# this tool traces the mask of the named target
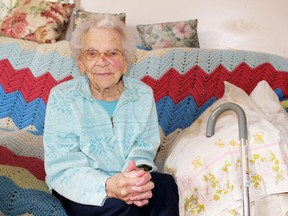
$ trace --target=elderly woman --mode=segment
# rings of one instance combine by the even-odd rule
[[[173,177],[167,174],[157,173],[153,161],[160,143],[157,115],[152,89],[141,82],[125,76],[129,64],[135,52],[135,46],[128,37],[124,23],[115,16],[103,15],[97,15],[78,25],[71,41],[71,49],[83,76],[60,84],[53,88],[50,94],[47,106],[44,139],[46,181],[53,194],[59,199],[68,215],[100,215],[162,216],[169,215],[178,216],[178,190]]]

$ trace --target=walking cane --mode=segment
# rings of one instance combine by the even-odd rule
[[[226,103],[217,107],[211,114],[208,120],[206,131],[206,137],[210,137],[214,135],[215,127],[216,122],[221,113],[225,112],[223,111],[231,110],[235,111],[238,117],[238,121],[239,137],[241,145],[241,154],[242,174],[242,180],[243,202],[243,215],[246,216],[250,216],[250,212],[249,189],[250,182],[249,177],[249,169],[248,164],[249,166],[248,150],[247,127],[247,122],[245,113],[242,108],[238,105],[234,103]]]

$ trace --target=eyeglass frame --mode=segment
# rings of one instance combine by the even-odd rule
[[[98,61],[100,58],[101,54],[104,54],[105,58],[109,59],[110,60],[114,58],[117,58],[121,56],[124,56],[124,52],[118,49],[111,49],[104,51],[106,52],[101,52],[97,50],[92,49],[88,49],[83,51],[81,49],[80,52],[84,57],[85,59],[86,57],[87,61]],[[97,53],[97,57],[94,58],[96,59],[89,59],[88,54],[87,56],[87,52],[90,52],[88,51],[93,51]],[[106,54],[110,52],[115,52],[120,53],[120,55],[112,56],[114,55],[110,56]]]

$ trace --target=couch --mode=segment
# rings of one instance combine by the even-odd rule
[[[42,137],[44,128],[45,110],[50,90],[56,85],[67,80],[80,76],[77,66],[71,56],[68,41],[60,41],[53,44],[39,44],[35,42],[5,37],[0,37],[0,175],[0,215],[41,215],[66,215],[59,202],[50,193],[45,183],[45,175],[43,159],[43,146]],[[161,132],[161,144],[155,162],[160,171],[164,171],[164,163],[171,146],[179,134],[197,120],[203,112],[223,96],[225,80],[239,87],[249,94],[261,80],[266,80],[277,95],[282,106],[287,110],[288,86],[288,59],[275,55],[264,53],[240,50],[203,49],[199,48],[167,48],[148,51],[138,49],[134,60],[131,64],[127,75],[143,81],[153,89],[156,103],[159,121],[159,128]]]

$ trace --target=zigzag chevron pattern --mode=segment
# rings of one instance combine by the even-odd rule
[[[200,108],[206,103],[210,104],[223,95],[224,87],[223,81],[226,80],[237,86],[241,87],[249,94],[255,87],[260,80],[266,80],[277,93],[280,99],[288,95],[288,68],[287,59],[277,56],[263,53],[222,50],[189,49],[185,48],[181,49],[164,49],[149,51],[138,50],[137,57],[130,68],[128,75],[141,80],[152,87],[157,105],[159,119],[159,123],[162,128],[164,134],[167,135],[177,128],[183,129],[191,124],[204,110]],[[189,104],[187,97],[191,97],[194,103]],[[186,105],[185,108],[177,106],[179,102]],[[182,112],[183,108],[186,112]],[[164,97],[169,99],[163,99]]]
[[[137,55],[130,67],[129,74],[134,77],[140,79],[145,76],[148,75],[155,79],[159,79],[163,75],[163,71],[167,71],[171,68],[173,68],[181,74],[185,73],[195,66],[199,66],[204,71],[209,74],[213,72],[218,67],[221,65],[229,71],[233,71],[237,67],[243,63],[246,63],[251,69],[267,63],[271,64],[277,71],[288,71],[287,59],[279,56],[256,52],[249,52],[237,50],[213,50],[192,48],[194,49],[185,48],[178,48],[176,49],[162,49],[150,51],[137,50]]]
[[[0,172],[1,176],[4,176],[9,178],[17,185],[22,188],[28,189],[31,188],[42,191],[49,192],[48,186],[46,185],[45,181],[37,179],[33,174],[29,172],[29,170],[23,168],[18,166],[1,165],[0,163]],[[29,181],[26,180],[29,179]]]
[[[0,118],[10,117],[9,118],[12,122],[7,121],[7,128],[14,129],[14,124],[19,129],[27,128],[33,124],[38,131],[43,132],[44,126],[44,121],[45,115],[46,105],[42,99],[38,98],[30,102],[26,102],[22,94],[18,91],[6,94],[0,84],[0,105],[1,103],[0,112]]]
[[[243,63],[230,72],[220,64],[214,71],[209,74],[205,73],[200,67],[196,66],[191,69],[182,75],[173,68],[169,70],[160,78],[156,80],[148,76],[143,77],[142,81],[148,84],[153,89],[157,107],[159,122],[164,134],[166,135],[178,128],[183,129],[192,124],[203,112],[208,107],[217,99],[223,96],[224,90],[224,82],[225,80],[241,88],[249,94],[256,86],[259,81],[266,80],[274,90],[282,92],[282,96],[287,97],[288,93],[288,72],[282,72],[276,71],[274,67],[267,63],[251,69],[247,64]]]
[[[67,76],[63,79],[58,81],[54,79],[52,75],[48,72],[38,77],[34,77],[29,68],[27,68],[16,70],[13,68],[8,59],[0,60],[0,119],[8,117],[14,122],[7,122],[7,128],[14,129],[13,127],[15,124],[17,128],[22,129],[33,125],[38,131],[43,132],[44,126],[44,121],[45,115],[46,105],[51,88],[60,83],[73,78],[72,75]]]
[[[50,72],[47,72],[36,78],[31,72],[29,68],[25,68],[17,70],[15,70],[7,59],[0,60],[0,83],[6,93],[14,92],[17,91],[21,92],[21,93],[27,102],[30,102],[38,98],[42,98],[46,104],[51,88],[58,84],[62,82],[74,78],[71,74],[58,81],[54,79]]]
[[[62,82],[73,78],[79,76],[79,71],[77,66],[72,57],[68,41],[61,41],[54,44],[39,44],[34,42],[4,37],[0,37],[0,113],[0,121],[1,127],[9,129],[25,129],[36,130],[41,136],[44,128],[44,120],[47,100],[52,87]]]
[[[46,180],[45,179],[45,173],[43,167],[44,167],[44,163],[43,160],[37,158],[24,156],[19,156],[14,153],[7,148],[2,146],[0,146],[0,164],[3,165],[16,166],[21,167],[26,169],[31,173],[38,179],[42,181]]]
[[[158,80],[154,79],[150,76],[145,75],[141,80],[153,88],[159,116],[159,122],[166,136],[177,128],[183,129],[189,125],[204,111],[201,107],[207,103],[211,105],[210,99],[214,101],[222,96],[224,87],[223,81],[226,80],[240,87],[248,93],[250,93],[260,80],[265,80],[275,89],[276,87],[281,89],[285,98],[288,94],[288,90],[287,86],[288,80],[286,72],[277,71],[270,63],[266,63],[253,68],[249,67],[246,63],[240,63],[233,71],[229,71],[222,65],[218,65],[215,70],[208,73],[198,66],[195,66],[185,73],[181,74],[173,67],[165,72],[161,71],[162,75]],[[20,129],[33,125],[38,131],[42,132],[44,128],[44,120],[47,100],[51,88],[59,83],[72,78],[72,76],[67,77],[63,80],[57,82],[47,73],[37,78],[34,77],[28,68],[17,70],[16,72],[8,60],[1,60],[0,62],[3,66],[0,72],[0,104],[2,104],[0,111],[0,118],[10,117],[14,124]],[[170,97],[174,104],[169,99],[161,100],[165,97]],[[196,116],[190,114],[196,112]],[[169,101],[167,106],[165,101]],[[142,73],[137,73],[138,76]],[[185,106],[180,105],[185,103]],[[191,105],[190,101],[193,101]]]
[[[230,72],[220,64],[215,70],[208,74],[199,67],[195,66],[184,74],[181,74],[173,68],[169,69],[162,77],[157,80],[152,78],[149,76],[143,76],[142,81],[151,86],[155,93],[155,100],[157,101],[165,96],[169,96],[176,103],[178,103],[189,95],[192,95],[195,99],[198,106],[202,105],[213,96],[220,97],[223,95],[224,86],[223,81],[226,80],[240,87],[249,94],[255,87],[259,81],[266,80],[274,90],[278,87],[283,89],[284,96],[288,95],[287,83],[288,81],[288,73],[276,71],[270,64],[259,65],[257,68],[250,68],[247,64],[243,63]],[[218,85],[219,82],[222,85]]]
[[[156,103],[158,117],[159,123],[164,134],[166,136],[171,133],[177,129],[184,129],[189,126],[213,103],[217,100],[214,96],[209,100],[202,106],[198,106],[195,102],[193,97],[189,96],[187,97],[177,104],[175,104],[169,96],[164,97]]]
[[[12,40],[13,43],[0,43],[0,59],[9,59],[10,63],[15,70],[21,70],[19,69],[29,68],[32,73],[34,77],[38,77],[48,72],[57,81],[61,80],[70,75],[74,77],[79,75],[79,70],[75,62],[70,55],[69,43],[64,41],[60,43],[50,45],[46,44],[28,43],[29,41],[16,40]],[[28,45],[35,49],[30,50],[32,48]]]
[[[35,135],[30,132],[27,130],[6,130],[0,129],[0,142],[1,146],[3,146],[7,148],[14,153],[19,156],[23,156],[34,157],[43,160],[44,158],[43,151],[44,153],[43,140],[43,136]]]

